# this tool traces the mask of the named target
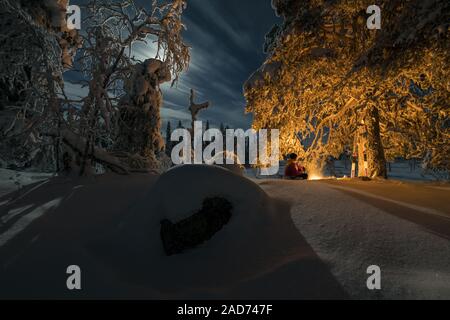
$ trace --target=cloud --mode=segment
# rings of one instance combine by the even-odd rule
[[[169,108],[164,107],[162,108],[161,109],[161,116],[167,119],[186,120],[191,120],[191,115],[186,112]]]
[[[218,126],[221,122],[235,128],[248,128],[251,124],[251,115],[245,115],[245,100],[242,93],[242,85],[248,78],[265,60],[265,56],[262,51],[264,36],[278,20],[268,0],[189,0],[187,9],[183,15],[183,21],[187,29],[183,34],[185,41],[191,48],[191,62],[188,70],[181,75],[178,84],[171,88],[169,83],[162,85],[164,100],[161,112],[164,122],[180,119],[187,125],[191,119],[188,111],[190,88],[196,89],[196,102],[211,101],[211,108],[201,112],[198,118],[204,121],[209,120],[212,125]],[[136,59],[143,60],[156,57],[156,47],[152,42],[135,44],[132,53]],[[75,96],[82,94],[83,90],[73,85],[69,90]],[[150,1],[142,1],[146,6]]]
[[[218,1],[192,1],[192,5],[196,6],[203,15],[204,17],[208,17],[210,22],[216,25],[222,32],[220,32],[221,36],[219,39],[216,38],[216,41],[219,40],[224,37],[228,37],[236,46],[242,50],[251,50],[248,44],[251,42],[249,35],[241,30],[238,29],[236,22],[238,17],[231,17],[223,14],[217,4],[219,4]]]

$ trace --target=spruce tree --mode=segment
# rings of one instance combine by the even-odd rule
[[[170,156],[172,149],[171,133],[172,134],[171,124],[170,119],[167,123],[166,132],[166,144],[165,146],[166,154]]]

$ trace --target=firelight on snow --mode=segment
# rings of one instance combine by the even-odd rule
[[[321,180],[325,178],[323,176],[312,174],[314,175],[312,175],[307,179],[310,180]]]

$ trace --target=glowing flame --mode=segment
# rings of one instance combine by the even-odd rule
[[[319,175],[313,174],[309,176],[308,179],[309,180],[320,180],[324,179],[324,177]]]

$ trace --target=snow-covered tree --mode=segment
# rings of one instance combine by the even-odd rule
[[[81,38],[76,30],[69,30],[67,26],[66,15],[67,0],[28,1],[22,0],[18,1],[0,0],[0,144],[0,161],[2,165],[15,167],[23,169],[31,167],[39,170],[54,171],[58,166],[58,160],[59,145],[58,140],[50,137],[45,133],[58,126],[62,118],[57,97],[57,93],[63,85],[62,74],[66,68],[70,67],[75,51],[81,44]]]
[[[183,27],[181,16],[186,4],[185,0],[152,1],[150,8],[140,7],[132,0],[113,1],[109,0],[89,1],[86,7],[83,35],[84,44],[76,63],[81,66],[79,70],[84,76],[84,82],[88,89],[88,96],[77,102],[82,106],[79,110],[72,108],[75,114],[77,126],[69,126],[64,133],[71,131],[68,135],[77,137],[77,142],[64,136],[64,141],[73,149],[80,165],[81,174],[85,173],[93,162],[99,162],[118,172],[126,172],[130,169],[158,169],[159,165],[158,157],[163,156],[164,144],[161,134],[160,110],[162,102],[161,84],[168,81],[176,82],[180,73],[187,68],[189,61],[189,49],[182,40]],[[136,61],[133,56],[133,50],[139,42],[150,52],[155,51],[155,57],[142,61]],[[98,157],[100,150],[103,157]],[[99,147],[108,150],[103,152]]]
[[[338,156],[347,148],[354,149],[359,154],[360,168],[364,168],[364,159],[367,164],[367,172],[360,170],[359,175],[386,177],[386,158],[391,159],[397,156],[427,159],[428,165],[449,170],[449,111],[448,62],[450,57],[448,23],[450,3],[444,0],[402,0],[378,1],[382,14],[382,30],[369,30],[366,26],[366,9],[373,2],[364,0],[344,0],[336,1],[314,0],[309,1],[273,0],[273,6],[285,21],[276,39],[271,40],[273,47],[264,65],[250,77],[244,88],[248,104],[247,111],[254,114],[253,128],[280,128],[282,154],[297,152],[312,162],[325,159],[329,155]]]

